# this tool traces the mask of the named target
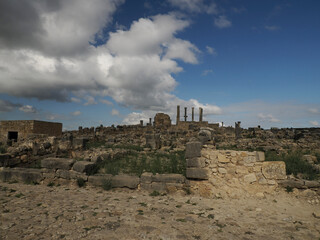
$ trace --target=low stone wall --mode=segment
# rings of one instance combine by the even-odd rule
[[[0,168],[0,180],[6,182],[10,182],[14,181],[27,183],[40,184],[47,184],[51,182],[64,183],[73,183],[80,178],[84,180],[88,185],[98,187],[104,187],[105,184],[110,183],[113,188],[119,188],[142,189],[149,191],[170,192],[176,191],[184,188],[188,186],[188,182],[184,176],[179,174],[158,174],[154,175],[151,173],[143,173],[140,177],[123,174],[119,175],[101,174],[90,175],[94,170],[95,166],[96,166],[94,162],[80,161],[75,161],[74,159],[62,158],[46,158],[41,161],[41,169],[21,168]]]

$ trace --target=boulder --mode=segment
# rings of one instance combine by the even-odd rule
[[[304,185],[304,181],[300,179],[287,179],[285,180],[280,180],[279,179],[278,184],[283,187],[288,187],[302,189],[307,187]]]
[[[70,170],[73,165],[75,161],[74,159],[62,158],[47,158],[42,160],[41,161],[41,166],[42,168],[55,169],[59,169]]]
[[[253,173],[251,173],[244,176],[244,182],[246,183],[250,183],[250,184],[257,181],[256,175]]]
[[[92,175],[97,172],[98,169],[96,164],[92,162],[86,161],[78,161],[76,162],[75,162],[72,169],[77,172],[82,173],[86,173],[88,175]]]
[[[140,183],[140,178],[136,176],[132,176],[123,174],[124,175],[119,175],[113,176],[112,181],[112,186],[115,187],[121,188],[126,187],[132,189],[133,189],[137,188],[139,183]]]
[[[209,179],[208,172],[208,170],[207,169],[199,168],[187,168],[186,171],[186,176],[188,179],[192,179],[205,180]]]
[[[36,169],[18,168],[3,168],[0,172],[0,179],[3,181],[10,181],[14,180],[27,183],[38,183],[42,181],[43,180],[43,176],[41,170],[42,169]]]
[[[101,174],[99,175],[93,175],[88,177],[88,184],[92,185],[93,186],[99,187],[103,186],[104,182],[107,181],[112,181],[112,175],[110,174]]]

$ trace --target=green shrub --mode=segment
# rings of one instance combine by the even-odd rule
[[[303,153],[300,151],[294,151],[286,153],[280,154],[275,153],[277,152],[271,151],[267,151],[265,157],[266,155],[266,161],[284,161],[286,165],[286,172],[288,175],[292,174],[296,177],[300,173],[304,179],[311,180],[318,179],[319,177],[319,171],[315,170],[310,164],[302,159]]]
[[[77,185],[80,187],[84,187],[85,185],[85,180],[82,178],[77,178]]]
[[[158,191],[154,190],[153,192],[148,195],[150,196],[160,196],[160,193]]]

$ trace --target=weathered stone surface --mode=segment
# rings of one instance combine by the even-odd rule
[[[261,162],[265,161],[265,153],[263,152],[256,152],[256,161]]]
[[[224,168],[218,168],[219,173],[222,174],[227,174],[227,170]]]
[[[194,142],[190,142],[186,144],[186,151],[185,156],[188,160],[189,159],[197,157],[200,157],[201,155],[201,150],[202,146],[201,142],[196,142],[196,141]]]
[[[152,182],[152,178],[153,174],[149,172],[145,172],[141,175],[140,180],[140,182],[143,183],[150,183]]]
[[[231,161],[225,156],[227,155],[219,154],[218,157],[218,161],[221,163],[227,163]]]
[[[241,166],[237,166],[236,169],[236,173],[239,174],[243,174],[243,175],[248,173],[248,169],[245,167]]]
[[[141,183],[140,185],[142,190],[143,189],[148,191],[152,191],[165,192],[167,189],[167,187],[165,183],[161,182],[155,182],[151,183]]]
[[[88,143],[89,139],[85,138],[73,138],[72,143],[73,148],[78,149],[80,148],[81,149],[85,148],[87,143]]]
[[[306,188],[305,184],[304,186],[304,181],[300,179],[287,179],[285,180],[279,180],[278,183],[280,186],[287,187],[287,186],[289,187],[301,189]]]
[[[0,154],[0,167],[13,167],[20,163],[21,161],[21,159],[17,158],[10,158],[12,157],[8,154]]]
[[[270,179],[274,179],[278,180],[282,179],[286,179],[286,170],[285,163],[281,161],[275,161],[273,162],[263,162],[262,167],[262,172],[265,178]]]
[[[257,181],[256,175],[253,173],[251,173],[244,176],[244,182],[247,183],[252,183]]]
[[[183,175],[179,174],[157,174],[152,176],[152,181],[155,182],[173,183],[184,183],[185,181],[185,177]]]
[[[43,180],[43,176],[41,170],[39,169],[16,168],[15,168],[3,168],[0,172],[0,179],[3,181],[10,181],[14,180],[23,182],[28,183],[38,183],[42,181]]]
[[[186,177],[192,179],[206,180],[210,177],[208,175],[208,171],[207,169],[199,168],[187,168],[186,171]]]
[[[76,179],[81,178],[85,180],[86,181],[88,180],[88,176],[86,174],[77,172],[72,170],[69,171],[70,177],[70,179]]]
[[[74,159],[62,158],[48,158],[41,160],[41,167],[45,168],[54,169],[59,169],[70,170],[75,161]]]
[[[201,168],[205,167],[205,159],[201,157],[197,157],[199,158],[195,158],[187,159],[187,167],[192,167]]]
[[[256,161],[256,156],[252,156],[248,155],[250,156],[244,157],[243,161],[244,159],[244,165],[247,166],[253,166]]]
[[[95,173],[95,172],[97,169],[97,165],[95,163],[87,161],[79,161],[75,162],[72,168],[74,171],[82,173],[90,174]]]
[[[139,183],[140,183],[140,178],[136,176],[132,176],[123,174],[124,175],[117,175],[112,178],[112,186],[115,187],[121,188],[126,187],[132,189],[133,189],[137,188]]]
[[[210,131],[206,129],[201,129],[198,134],[198,138],[202,144],[205,144],[212,139],[212,136],[211,131]]]
[[[309,181],[305,180],[304,183],[305,186],[309,188],[320,188],[320,181]]]
[[[99,175],[93,175],[88,177],[88,184],[94,186],[99,187],[103,186],[103,185],[105,181],[109,181],[111,180],[112,182],[112,175],[110,174],[103,174]]]

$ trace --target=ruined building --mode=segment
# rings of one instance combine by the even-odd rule
[[[49,122],[33,120],[13,120],[15,121],[9,120],[11,121],[0,121],[0,139],[2,142],[11,141],[16,141],[27,138],[28,137],[35,134],[44,134],[50,136],[61,136],[62,134],[62,123]]]

